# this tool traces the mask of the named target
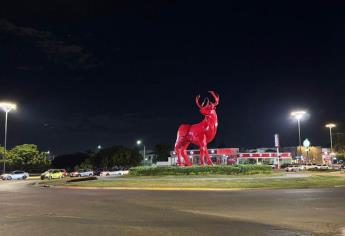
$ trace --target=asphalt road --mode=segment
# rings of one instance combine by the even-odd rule
[[[33,181],[17,181],[9,182],[1,181],[0,186],[0,236],[15,235],[35,236],[60,235],[81,235],[85,236],[122,235],[228,235],[245,236],[258,235],[263,236],[282,235],[286,236],[295,235],[345,235],[342,229],[345,225],[345,188],[324,189],[288,190],[260,190],[217,192],[193,191],[138,191],[94,190],[81,190],[54,188],[46,188],[30,186]]]

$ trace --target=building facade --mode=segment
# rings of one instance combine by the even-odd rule
[[[218,148],[214,149],[209,149],[208,151],[211,158],[214,164],[232,165],[235,164],[259,164],[277,165],[279,161],[281,165],[282,164],[292,164],[292,157],[291,153],[287,152],[281,152],[277,154],[277,152],[273,152],[272,150],[266,151],[264,149],[256,150],[250,150],[253,152],[239,152],[239,148]],[[195,149],[193,150],[186,150],[188,157],[189,155],[190,161],[194,164],[200,164],[200,151]],[[167,165],[177,165],[177,157],[175,152],[171,151],[171,156],[168,161],[163,164]],[[279,155],[279,160],[277,159]],[[183,161],[183,158],[180,159]]]

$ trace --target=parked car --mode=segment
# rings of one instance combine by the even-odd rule
[[[63,177],[67,177],[68,176],[68,172],[64,169],[60,169],[60,170],[62,173]]]
[[[108,171],[102,171],[100,174],[100,176],[120,176],[128,174],[130,172],[127,170],[112,170]]]
[[[341,170],[342,168],[341,164],[332,164],[330,167],[331,169],[336,170]]]
[[[312,164],[308,163],[310,164],[305,164],[304,167],[305,170],[315,169],[316,167],[316,165]]]
[[[276,165],[272,164],[268,165],[271,166],[272,170],[276,169]]]
[[[41,174],[41,178],[42,180],[47,179],[60,179],[64,177],[64,172],[60,169],[51,169]]]
[[[46,171],[41,174],[41,180],[43,180],[50,177],[48,176],[51,175],[54,170],[56,172],[53,174],[57,175],[58,172],[61,172],[62,173],[62,177],[66,177],[68,175],[66,171],[67,170],[61,169],[50,169]]]
[[[303,171],[304,169],[304,167],[302,166],[295,165],[291,165],[285,168],[286,173],[287,172],[292,172]]]
[[[100,174],[104,171],[106,170],[103,169],[97,169],[93,171],[94,173],[94,175],[99,176],[100,176]]]
[[[93,176],[94,174],[92,170],[88,170],[80,169],[80,170],[72,172],[70,174],[71,177],[82,177],[89,176]]]
[[[16,170],[18,171],[14,171],[8,174],[5,174],[1,175],[1,179],[4,180],[18,180],[20,179],[24,180],[28,178],[29,176],[28,172],[20,171]]]
[[[46,175],[51,171],[54,169],[50,169],[42,173],[40,177],[42,179],[40,180],[44,180]]]
[[[315,167],[319,170],[326,170],[330,168],[325,164],[323,165],[318,165]]]

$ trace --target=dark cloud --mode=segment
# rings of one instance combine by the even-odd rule
[[[21,40],[27,43],[30,43],[46,56],[48,60],[57,65],[62,65],[67,68],[71,70],[89,69],[97,67],[99,64],[99,62],[93,55],[80,45],[69,43],[59,39],[54,34],[47,31],[38,30],[30,27],[25,27],[19,26],[5,19],[0,19],[0,33],[3,39],[10,38],[8,41],[15,42],[14,38],[20,41]],[[17,67],[20,70],[30,71],[32,70],[36,71],[41,69],[43,67],[36,65],[21,65]],[[34,55],[30,55],[31,58]]]

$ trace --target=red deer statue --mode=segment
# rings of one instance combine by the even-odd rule
[[[200,95],[196,97],[195,101],[200,110],[200,112],[205,118],[199,123],[191,125],[187,124],[183,124],[179,127],[177,135],[177,139],[175,145],[175,151],[178,158],[177,164],[180,166],[186,165],[187,166],[191,166],[192,164],[189,159],[186,150],[191,143],[192,143],[200,147],[200,164],[205,165],[204,156],[206,156],[208,165],[213,165],[213,164],[208,152],[207,145],[209,143],[213,140],[216,134],[218,125],[218,120],[216,111],[216,107],[219,103],[219,96],[213,91],[208,91],[213,97],[216,102],[210,102],[208,98],[205,99],[202,104],[199,103]],[[181,155],[184,159],[184,163],[181,162]]]

